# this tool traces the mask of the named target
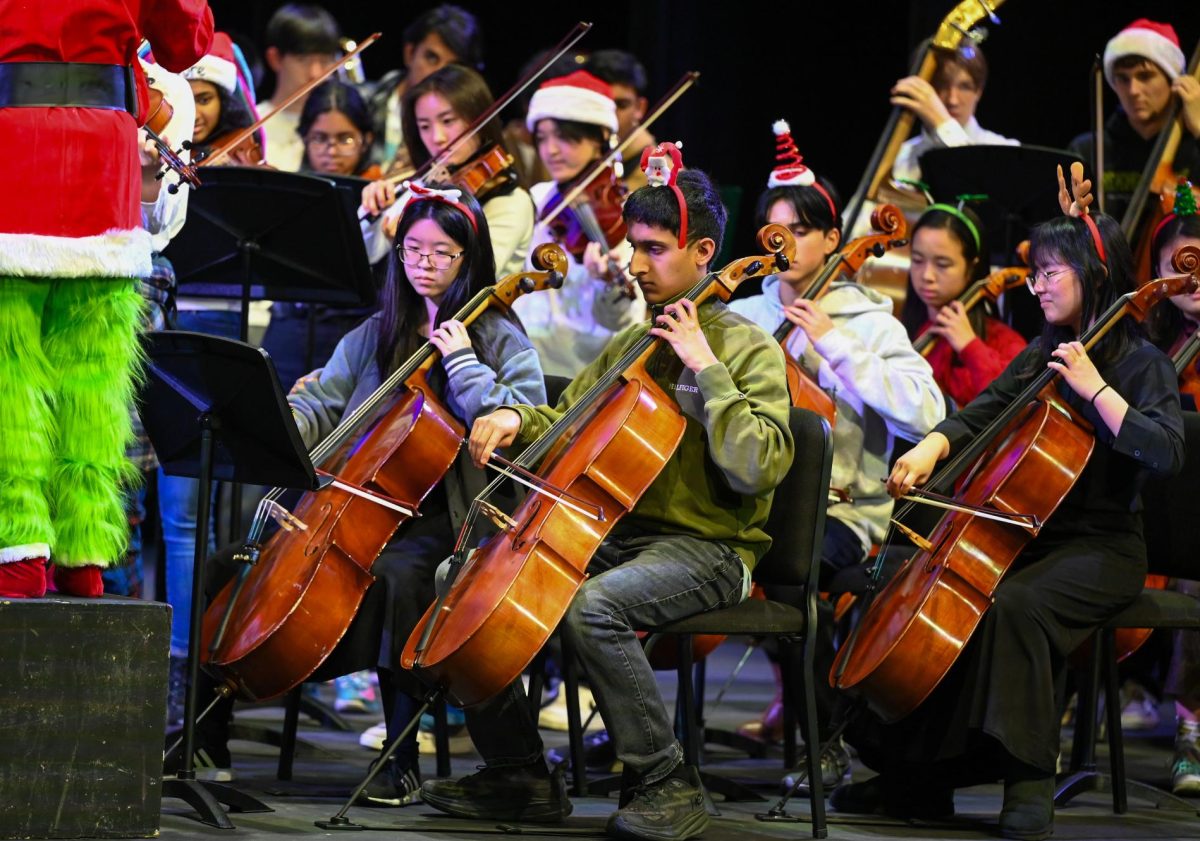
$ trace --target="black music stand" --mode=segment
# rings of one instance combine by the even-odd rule
[[[188,678],[183,727],[183,762],[177,778],[163,780],[163,797],[180,797],[196,810],[203,822],[219,828],[234,828],[219,802],[238,812],[272,811],[264,804],[227,786],[196,780],[193,765],[195,719],[205,565],[209,535],[210,486],[214,479],[306,489],[316,488],[317,479],[269,358],[262,350],[238,341],[186,331],[149,332],[142,338],[147,358],[147,377],[138,403],[143,424],[165,473],[199,478],[200,483],[188,654]]]
[[[1061,165],[1068,180],[1070,163],[1082,160],[1077,155],[1064,150],[1033,146],[977,145],[932,149],[919,156],[922,177],[936,201],[954,205],[957,195],[982,194],[989,198],[969,204],[983,222],[993,264],[1012,265],[1017,245],[1026,238],[1031,227],[1061,214],[1057,198],[1056,165]],[[1025,335],[1040,329],[1042,318],[1041,310],[1030,296],[1019,295],[1010,297],[1008,307],[1018,331]]]

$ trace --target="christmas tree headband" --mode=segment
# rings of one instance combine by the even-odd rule
[[[405,181],[401,187],[409,193],[408,205],[421,201],[435,201],[452,207],[464,214],[470,223],[474,232],[478,235],[478,224],[474,213],[460,201],[462,194],[461,190],[455,189],[439,189],[426,187],[418,182],[414,181]]]
[[[1151,242],[1157,239],[1158,235],[1169,222],[1177,218],[1197,215],[1197,205],[1195,196],[1193,192],[1191,183],[1184,177],[1180,177],[1176,189],[1173,211],[1165,216],[1158,224],[1152,233]]]
[[[674,193],[678,203],[680,219],[678,237],[678,245],[680,249],[686,248],[688,227],[688,216],[686,200],[676,183],[679,172],[683,170],[681,143],[664,142],[652,147],[647,147],[643,150],[640,161],[640,167],[646,175],[648,185],[652,187],[668,186]]]
[[[773,169],[768,179],[768,188],[784,186],[811,187],[820,193],[828,205],[836,225],[839,213],[829,192],[818,182],[814,173],[802,163],[802,158],[791,134],[789,124],[781,119],[773,122],[772,129],[776,137],[776,150],[775,159],[779,162]]]

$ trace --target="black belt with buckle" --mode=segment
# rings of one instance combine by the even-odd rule
[[[0,62],[0,107],[77,107],[127,111],[136,115],[136,93],[132,67],[107,64],[64,62]]]

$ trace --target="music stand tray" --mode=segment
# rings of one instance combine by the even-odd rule
[[[251,345],[217,336],[181,331],[145,333],[146,379],[138,404],[143,424],[166,474],[200,478],[190,620],[187,691],[184,716],[182,769],[176,778],[163,780],[163,797],[181,797],[198,812],[202,821],[218,828],[234,828],[218,802],[236,811],[271,811],[264,804],[227,786],[196,781],[193,765],[196,697],[203,604],[204,567],[209,536],[210,487],[214,479],[312,490],[317,484],[316,476],[267,353]]]

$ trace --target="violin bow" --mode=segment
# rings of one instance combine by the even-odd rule
[[[301,87],[275,107],[267,114],[238,133],[220,149],[205,158],[204,165],[212,165],[226,157],[237,146],[260,129],[266,122],[320,85],[344,65],[352,62],[364,50],[370,46],[382,35],[376,31],[353,50],[334,62],[315,78]]]
[[[546,216],[539,221],[546,223],[553,221],[560,213],[572,204],[592,182],[614,162],[629,146],[639,131],[633,131],[627,138],[611,151],[607,157],[598,162],[588,174],[580,180]],[[700,73],[696,71],[687,71],[667,93],[641,123],[639,129],[648,128],[684,93],[699,79]]]
[[[591,22],[579,21],[558,44],[540,65],[533,68],[502,96],[497,99],[474,120],[461,135],[437,156],[412,172],[403,172],[385,178],[388,183],[397,184],[407,180],[420,179],[436,168],[443,167],[460,148],[480,131],[487,123],[512,102],[589,31],[594,26]]]

